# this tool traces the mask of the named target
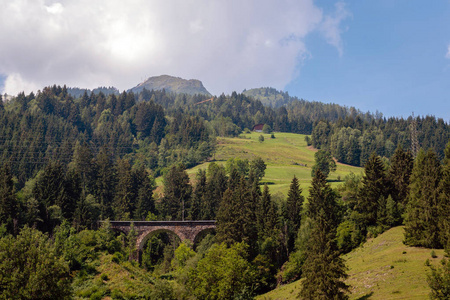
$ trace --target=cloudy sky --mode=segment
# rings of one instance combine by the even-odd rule
[[[218,95],[266,85],[287,91],[292,95],[309,100],[332,102],[374,112],[378,110],[387,116],[407,116],[414,111],[416,115],[430,114],[450,120],[450,0],[437,0],[432,2],[411,0],[347,0],[342,1],[322,0],[134,0],[127,1],[108,0],[0,0],[0,92],[11,94],[34,91],[53,84],[92,88],[100,86],[114,86],[121,90],[131,88],[148,77],[166,74],[189,79],[200,79],[211,93]]]

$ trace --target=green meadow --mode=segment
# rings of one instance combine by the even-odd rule
[[[238,157],[242,159],[246,159],[251,160],[259,156],[265,161],[267,168],[262,183],[268,183],[272,195],[280,193],[286,197],[290,183],[294,175],[299,179],[304,196],[308,196],[308,190],[311,180],[311,169],[314,164],[314,154],[316,150],[308,146],[305,140],[305,135],[289,133],[274,133],[275,138],[271,138],[271,134],[265,134],[253,132],[248,134],[243,134],[235,138],[217,138],[217,148],[216,153],[213,159],[216,163],[225,164],[228,159]],[[337,170],[329,175],[329,180],[332,186],[336,186],[341,183],[345,176],[352,172],[358,174],[364,172],[362,168],[337,163]],[[186,171],[193,180],[198,169],[207,169],[209,161]],[[162,178],[157,178],[157,185],[162,185]],[[264,141],[260,143],[259,139],[260,135],[264,135]]]
[[[365,299],[427,299],[430,292],[426,279],[429,269],[425,262],[438,266],[444,255],[444,250],[410,247],[403,244],[403,227],[399,226],[389,230],[375,238],[369,240],[362,246],[343,256],[347,263],[349,277],[346,282],[351,286],[351,292],[350,299],[360,300]],[[301,280],[282,286],[266,294],[259,296],[255,299],[263,300],[287,299],[295,299],[301,287]],[[434,251],[434,258],[430,254]]]

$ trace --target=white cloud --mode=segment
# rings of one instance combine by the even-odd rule
[[[350,12],[346,8],[344,2],[339,2],[335,4],[335,11],[333,15],[325,16],[324,20],[321,25],[321,29],[328,43],[336,47],[338,51],[341,57],[343,53],[343,45],[341,36],[342,30],[340,27],[340,23],[347,18],[351,16]]]
[[[336,12],[331,16],[327,16],[310,0],[289,0],[275,1],[247,0],[214,1],[204,0],[136,0],[130,1],[108,0],[53,1],[49,0],[0,0],[0,73],[8,77],[3,90],[13,95],[21,90],[55,84],[62,84],[89,88],[114,85],[121,90],[133,87],[146,77],[165,74],[202,80],[207,88],[214,94],[227,93],[253,87],[268,86],[282,88],[293,78],[297,65],[301,63],[307,53],[304,38],[313,31],[320,31],[329,43],[343,53],[339,25],[349,15],[342,4],[336,5]]]
[[[450,59],[450,45],[448,45],[447,52],[445,57],[449,59]]]
[[[27,94],[28,94],[33,91],[39,90],[39,86],[33,82],[25,81],[21,78],[20,74],[13,73],[15,74],[11,74],[6,78],[5,82],[5,86],[8,90],[13,91],[15,92],[9,94],[16,94],[23,91]]]

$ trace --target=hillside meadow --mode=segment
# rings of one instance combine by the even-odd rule
[[[426,264],[439,265],[445,251],[441,249],[429,249],[417,247],[410,247],[403,244],[403,226],[398,226],[387,231],[375,238],[369,239],[364,245],[343,256],[347,264],[349,277],[346,282],[351,286],[351,292],[350,299],[360,300],[365,299],[375,300],[380,299],[427,299],[430,292],[426,279],[429,269]],[[295,299],[301,287],[301,280],[282,286],[266,294],[258,296],[257,300]]]
[[[311,180],[311,169],[314,164],[314,153],[317,151],[305,142],[306,135],[290,133],[274,133],[275,138],[271,138],[271,134],[267,134],[252,132],[233,138],[218,137],[216,153],[212,159],[217,163],[221,164],[225,164],[228,159],[238,157],[242,159],[246,159],[251,160],[259,156],[264,160],[267,166],[265,176],[262,180],[262,184],[267,183],[269,186],[271,194],[274,195],[279,193],[286,196],[289,189],[290,183],[294,175],[298,178],[305,197],[308,195],[308,190]],[[337,163],[337,170],[330,173],[329,181],[334,188],[341,183],[345,176],[351,173],[359,174],[363,172],[362,168]],[[200,169],[206,169],[211,162],[207,162],[187,170],[191,180],[194,180],[196,172]],[[156,181],[158,186],[157,193],[161,193],[162,179],[160,176]],[[259,138],[262,134],[264,141],[260,143]]]

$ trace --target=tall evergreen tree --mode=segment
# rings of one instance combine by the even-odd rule
[[[49,232],[61,221],[57,212],[61,209],[56,205],[64,202],[64,196],[65,174],[63,167],[59,162],[47,164],[42,173],[38,174],[32,193],[34,198],[39,202],[39,218],[41,222],[37,225],[39,229],[45,232]]]
[[[106,149],[102,147],[96,157],[95,161],[97,173],[96,175],[95,190],[95,195],[99,202],[101,211],[100,218],[104,220],[113,217],[113,213],[112,206],[114,198],[116,178],[115,173],[115,164],[111,160],[107,153]]]
[[[140,220],[145,220],[149,212],[155,213],[155,206],[154,202],[153,195],[154,184],[149,174],[143,165],[141,167],[135,170],[132,174],[134,181],[134,188],[136,192],[135,206],[133,214],[133,219]]]
[[[196,175],[196,182],[193,193],[192,202],[189,213],[189,219],[194,220],[199,220],[203,215],[207,215],[206,206],[205,204],[207,195],[207,179],[205,170],[199,169]]]
[[[185,170],[185,166],[181,164],[172,166],[164,177],[164,197],[162,200],[162,211],[166,218],[173,220],[184,220],[188,215],[189,206],[192,194],[192,187],[189,181],[189,178]]]
[[[129,220],[132,216],[132,211],[134,211],[134,202],[135,198],[134,183],[130,164],[128,160],[122,159],[117,160],[117,183],[115,196],[113,204],[113,208],[115,219],[120,220]]]
[[[365,172],[362,181],[362,187],[359,193],[355,209],[360,215],[358,222],[363,228],[367,228],[367,226],[373,226],[377,224],[378,210],[386,210],[385,201],[387,197],[387,183],[385,171],[383,163],[380,157],[373,152],[367,161],[364,168]]]
[[[215,219],[220,204],[224,193],[227,188],[227,184],[228,178],[227,179],[225,168],[216,164],[217,163],[211,163],[208,167],[207,173],[207,177],[206,196],[201,204],[202,209],[201,210],[202,212],[201,219],[208,220]]]
[[[77,141],[76,146],[75,144],[74,150],[73,159],[70,165],[71,168],[81,176],[82,184],[83,189],[85,189],[90,192],[94,191],[95,177],[95,168],[94,170],[95,165],[93,162],[93,155],[91,150],[86,143],[81,144]]]
[[[412,246],[420,246],[432,248],[437,248],[442,246],[441,241],[439,223],[439,218],[440,204],[439,193],[440,181],[442,172],[440,163],[435,152],[431,149],[426,152],[421,148],[416,159],[411,178],[411,182],[409,200],[406,211],[405,224],[405,243]]]
[[[217,240],[220,242],[224,242],[230,245],[234,243],[243,242],[250,246],[249,252],[251,255],[255,254],[256,240],[257,242],[256,220],[254,217],[254,212],[251,211],[252,204],[251,195],[251,190],[244,177],[241,177],[238,185],[233,189],[229,188],[225,191],[217,216]]]
[[[14,185],[10,168],[8,165],[2,165],[0,168],[0,224],[5,224],[9,233],[17,233],[18,219],[18,212],[19,208],[15,193]]]
[[[440,203],[438,217],[439,215],[439,227],[441,231],[441,243],[446,249],[450,254],[450,141],[445,150],[445,155],[444,164],[442,170],[442,179],[440,185]]]
[[[298,179],[294,176],[290,185],[286,202],[286,218],[288,222],[287,227],[288,232],[287,233],[288,240],[287,241],[287,247],[289,252],[293,252],[296,237],[301,224],[301,217],[304,199],[305,198],[301,195],[302,191],[299,185]]]
[[[345,263],[339,255],[336,239],[336,230],[339,222],[338,215],[337,195],[326,181],[326,177],[318,170],[313,178],[310,193],[307,213],[311,221],[311,233],[306,252],[306,260],[302,268],[304,279],[303,284],[299,296],[303,299],[348,299],[347,294],[349,287],[343,280],[347,278]]]
[[[267,184],[264,185],[262,196],[261,195],[257,210],[256,219],[257,220],[258,236],[259,240],[263,241],[267,237],[271,236],[274,230],[276,229],[278,221],[278,212],[276,204],[272,199]]]
[[[406,199],[408,195],[409,191],[410,178],[412,173],[414,162],[412,155],[409,151],[404,151],[400,145],[395,151],[391,159],[391,164],[388,173],[388,178],[390,185],[391,189],[390,193],[394,201],[404,206],[406,205]]]

